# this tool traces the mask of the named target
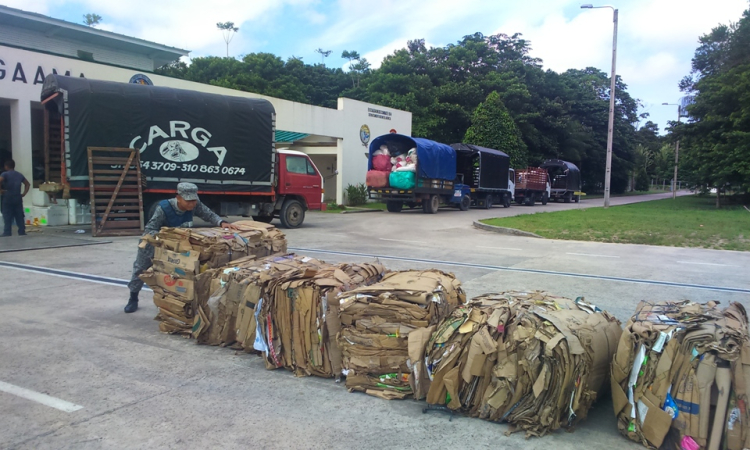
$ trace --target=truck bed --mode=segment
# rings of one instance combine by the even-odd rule
[[[529,168],[524,170],[520,170],[516,172],[516,183],[515,190],[545,190],[548,177],[547,171],[545,169],[537,168]]]

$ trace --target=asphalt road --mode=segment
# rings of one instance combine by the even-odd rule
[[[643,448],[619,436],[608,397],[599,402],[574,433],[558,432],[540,439],[524,440],[522,433],[506,437],[507,426],[459,417],[450,422],[440,413],[421,414],[422,402],[386,401],[360,394],[351,394],[330,379],[296,378],[285,371],[266,371],[260,358],[217,347],[196,346],[192,341],[160,334],[153,319],[156,309],[143,291],[140,310],[132,315],[122,313],[128,294],[121,281],[129,278],[137,238],[115,238],[105,245],[0,253],[0,362],[0,448],[373,448],[500,448],[517,449]],[[453,272],[462,280],[469,296],[514,289],[540,289],[571,297],[582,296],[625,321],[640,300],[680,299],[738,301],[750,309],[750,253],[616,244],[586,243],[506,236],[472,228],[472,220],[510,214],[595,206],[602,200],[586,200],[580,203],[461,212],[447,209],[432,216],[409,210],[401,213],[309,214],[304,227],[287,231],[290,249],[332,262],[379,259],[391,269],[434,267]],[[39,273],[29,265],[66,271],[55,275]],[[645,200],[649,197],[613,198],[613,204]],[[62,240],[75,235],[69,230],[57,232]],[[97,275],[103,278],[82,280],[77,274]]]

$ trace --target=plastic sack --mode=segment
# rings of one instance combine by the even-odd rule
[[[389,178],[389,183],[392,188],[401,189],[414,189],[416,182],[416,176],[415,172],[405,171],[399,171],[397,172],[391,172]]]
[[[389,172],[380,171],[376,170],[372,170],[367,172],[366,177],[366,186],[376,188],[381,188],[388,187],[389,177]]]
[[[399,167],[394,169],[394,172],[402,172],[406,171],[411,172],[416,172],[416,165],[412,164],[407,164],[407,165]]]
[[[382,155],[373,156],[372,160],[372,164],[373,170],[385,172],[390,172],[392,167],[391,162],[391,158],[384,154],[380,154]]]

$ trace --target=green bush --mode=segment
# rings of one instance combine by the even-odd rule
[[[365,184],[361,183],[355,185],[351,185],[351,184],[346,187],[346,197],[348,206],[355,206],[364,205],[367,201],[367,190]]]

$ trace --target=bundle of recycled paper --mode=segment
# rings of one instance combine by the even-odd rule
[[[269,369],[284,367],[300,376],[314,375],[324,377],[338,376],[341,372],[341,354],[335,339],[340,327],[337,304],[333,300],[339,292],[379,281],[386,269],[382,265],[373,263],[329,264],[312,258],[292,255],[282,255],[234,264],[203,275],[211,278],[208,301],[198,306],[198,313],[204,325],[196,326],[195,335],[199,343],[214,345],[231,345],[236,342],[247,351],[260,351]]]
[[[231,230],[220,228],[203,228],[197,229],[164,227],[155,236],[145,235],[141,242],[141,246],[150,245],[154,247],[153,266],[139,277],[154,291],[154,302],[160,311],[155,319],[160,321],[160,330],[164,332],[191,335],[199,303],[206,303],[208,290],[200,288],[199,275],[209,270],[223,266],[234,260],[245,258],[252,260],[259,257],[286,252],[286,240],[283,234],[272,226],[264,223],[251,221],[242,221],[234,223],[240,230]]]
[[[413,270],[389,273],[378,283],[345,292],[339,296],[341,327],[337,340],[342,351],[344,371],[347,375],[346,386],[350,391],[360,391],[386,399],[401,399],[413,394],[413,369],[425,363],[421,360],[409,359],[410,342],[417,339],[424,345],[437,324],[450,315],[457,306],[465,302],[465,296],[460,283],[454,275],[436,270],[418,271]],[[415,373],[420,373],[418,367]]]
[[[750,447],[750,418],[748,410],[748,394],[750,390],[750,343],[748,339],[748,318],[744,307],[738,303],[731,303],[727,308],[720,308],[716,302],[702,304],[687,301],[641,302],[623,332],[612,366],[612,391],[614,408],[618,421],[618,428],[622,434],[651,448],[729,450],[738,450]]]
[[[487,420],[511,423],[511,431],[524,430],[528,436],[540,436],[562,427],[570,428],[585,417],[592,404],[605,385],[609,372],[609,365],[621,333],[620,324],[613,316],[581,300],[575,301],[538,291],[488,294],[475,298],[439,324],[426,345],[426,373],[418,377],[415,390],[418,397],[426,393],[428,404],[446,406],[450,409]],[[422,356],[417,342],[409,348],[415,359]]]

